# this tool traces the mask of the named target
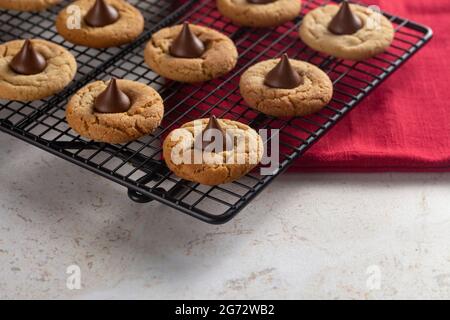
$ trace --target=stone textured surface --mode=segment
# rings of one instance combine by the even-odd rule
[[[171,56],[169,52],[170,46],[181,30],[182,25],[178,25],[162,29],[155,33],[146,46],[144,54],[146,64],[154,71],[160,75],[166,78],[177,81],[191,83],[207,81],[221,76],[227,73],[233,69],[237,63],[238,53],[233,41],[225,35],[213,29],[201,26],[191,24],[190,29],[206,46],[206,50],[200,58],[180,58]]]
[[[363,22],[364,26],[354,34],[350,35],[335,35],[328,30],[328,25],[338,10],[338,5],[328,5],[313,10],[305,16],[299,30],[300,37],[307,45],[316,50],[339,58],[355,60],[363,60],[380,53],[390,46],[394,36],[394,29],[391,22],[387,18],[380,14],[365,7],[357,5],[351,5],[352,10]]]
[[[298,116],[310,114],[318,111],[328,104],[332,97],[333,91],[333,85],[327,74],[315,66],[306,62],[292,59],[290,61],[293,69],[303,76],[304,83],[296,88],[288,89],[271,88],[264,84],[266,75],[275,67],[280,60],[278,59],[272,59],[257,63],[245,71],[240,80],[240,93],[248,105],[257,110],[266,114],[278,117],[287,116]]]
[[[59,14],[56,20],[56,27],[61,36],[72,43],[94,48],[105,48],[119,46],[133,41],[144,31],[144,18],[139,10],[124,0],[107,0],[107,3],[113,5],[120,14],[120,18],[112,24],[102,27],[90,27],[84,21],[84,17],[94,3],[94,0],[79,0],[69,4],[80,7],[80,13],[82,18],[80,28],[70,29],[67,25],[67,21],[74,12],[68,12],[67,8],[63,9]]]
[[[98,81],[89,84],[79,90],[75,95],[70,98],[66,111],[66,118],[70,126],[79,134],[87,138],[97,141],[113,143],[125,143],[146,135],[153,132],[160,124],[162,120],[164,112],[163,100],[156,90],[142,83],[129,80],[119,79],[117,83],[120,89],[130,98],[131,104],[130,108],[127,112],[119,113],[97,113],[94,109],[94,104],[96,97],[106,89],[108,82]]]
[[[16,40],[0,44],[0,99],[16,100],[21,101],[29,101],[41,99],[52,95],[61,91],[71,82],[75,75],[77,70],[77,64],[74,57],[68,50],[63,47],[48,41],[40,39],[33,39],[31,42],[36,51],[43,55],[47,61],[47,66],[42,72],[34,75],[20,75],[11,70],[9,64],[14,57],[21,49],[25,40]]]
[[[364,298],[450,298],[450,232],[450,174],[286,174],[278,179],[234,220],[223,226],[207,225],[157,203],[142,205],[129,201],[123,188],[7,135],[0,133],[0,298]],[[81,290],[67,290],[66,285],[66,267],[77,263],[81,269]],[[378,266],[381,273],[379,290],[370,290],[366,283],[372,266]]]
[[[217,0],[217,7],[222,14],[238,25],[253,27],[272,27],[280,25],[297,17],[300,13],[301,5],[301,1],[297,0],[278,0],[274,2],[265,4],[252,4],[245,0]]]
[[[57,4],[63,0],[0,0],[0,9],[8,9],[22,11],[39,11],[47,8]]]

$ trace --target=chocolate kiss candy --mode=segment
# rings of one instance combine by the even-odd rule
[[[173,42],[170,48],[170,55],[181,58],[198,58],[204,53],[205,49],[205,45],[196,35],[192,33],[187,22],[185,22],[181,31],[177,37]]]
[[[264,4],[271,3],[276,1],[278,0],[246,0],[250,3],[255,4]]]
[[[344,1],[341,5],[339,10],[328,25],[328,30],[332,33],[338,35],[346,35],[353,34],[362,28],[362,23],[361,19],[354,15],[347,1]]]
[[[118,86],[115,78],[112,78],[109,83],[106,89],[95,99],[94,106],[95,111],[101,113],[120,113],[128,111],[131,105],[130,99]]]
[[[24,43],[20,51],[16,54],[12,60],[9,65],[11,69],[15,72],[19,74],[26,75],[31,75],[40,73],[47,67],[47,62],[43,55],[42,55],[33,48],[31,41],[27,39]]]
[[[266,85],[273,88],[290,89],[295,88],[303,84],[303,78],[295,71],[290,63],[289,59],[287,54],[283,54],[279,63],[266,75],[264,83]]]
[[[112,6],[106,3],[105,0],[96,0],[95,4],[89,10],[84,18],[84,20],[89,26],[94,27],[103,27],[109,25],[113,23],[119,19],[119,14],[117,10]]]
[[[214,133],[209,129],[214,129],[218,130],[222,133],[221,137],[222,145],[222,151],[228,151],[233,149],[234,145],[233,141],[231,138],[222,127],[216,117],[212,115],[209,120],[208,124],[202,132],[202,134],[198,136],[195,142],[195,147],[201,146],[201,150],[204,151],[210,144],[214,144],[210,148],[214,146],[215,141],[216,137],[216,133]],[[220,151],[219,149],[215,151]]]

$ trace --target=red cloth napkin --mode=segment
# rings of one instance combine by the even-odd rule
[[[450,64],[449,60],[450,36],[450,0],[370,0],[370,4],[376,4],[383,10],[418,22],[430,26],[434,32],[434,37],[430,42],[378,88],[292,166],[290,171],[336,171],[359,172],[390,171],[450,171]]]

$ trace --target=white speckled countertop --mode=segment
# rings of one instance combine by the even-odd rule
[[[234,220],[224,226],[213,226],[200,222],[157,203],[142,205],[131,202],[122,187],[0,132],[0,298],[298,298],[450,298],[450,174],[325,174],[285,175],[276,181]],[[81,290],[69,290],[66,286],[66,267],[77,264],[81,271]]]

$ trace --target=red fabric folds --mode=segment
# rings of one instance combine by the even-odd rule
[[[434,37],[429,43],[380,86],[354,110],[293,165],[290,171],[336,171],[359,172],[402,171],[450,171],[450,34],[449,28],[450,4],[449,0],[371,0],[372,4],[378,5],[384,11],[430,26],[434,32]]]

